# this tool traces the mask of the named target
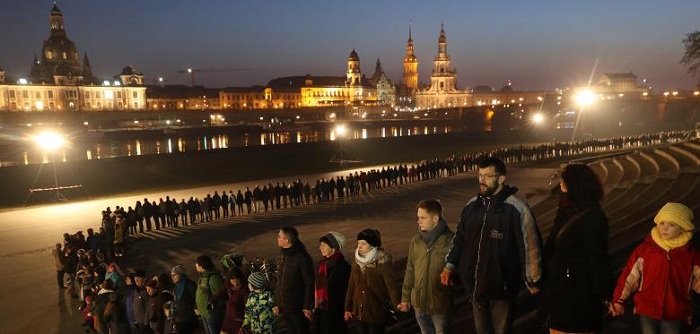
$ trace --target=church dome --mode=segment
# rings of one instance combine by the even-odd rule
[[[359,61],[359,57],[355,50],[353,49],[348,58],[348,61]]]

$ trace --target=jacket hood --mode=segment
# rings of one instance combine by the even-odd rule
[[[498,202],[503,202],[510,196],[516,193],[517,193],[518,189],[517,187],[504,184],[502,189],[496,195],[492,196],[486,196],[480,195],[482,194],[477,195],[477,200],[478,198],[479,202],[484,203],[485,200],[489,198]]]

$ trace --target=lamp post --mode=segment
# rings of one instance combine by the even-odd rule
[[[56,164],[55,157],[50,155],[56,152],[65,145],[65,139],[61,134],[50,131],[46,131],[34,137],[34,141],[43,149],[45,154],[49,155],[51,160],[53,175],[53,187],[44,190],[56,191],[52,199],[57,202],[60,201],[65,201],[68,199],[60,193],[61,188],[58,183],[58,179],[56,169]]]
[[[345,161],[343,158],[343,143],[342,141],[343,137],[347,131],[347,129],[344,124],[340,124],[335,127],[333,131],[334,139],[337,139],[339,148],[337,153],[338,157],[336,159],[335,155],[332,160],[334,160],[339,163],[339,166],[344,167],[345,163]]]
[[[575,95],[575,100],[578,106],[579,106],[579,110],[576,119],[572,133],[571,141],[574,141],[576,137],[576,133],[578,128],[581,121],[581,116],[586,107],[590,106],[596,99],[596,95],[589,90],[583,90]],[[580,127],[583,128],[582,124]]]

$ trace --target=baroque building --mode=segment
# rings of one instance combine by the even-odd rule
[[[43,111],[142,110],[146,108],[146,89],[143,85],[143,75],[136,72],[132,66],[125,67],[121,74],[99,83],[94,76],[86,53],[81,65],[78,50],[74,42],[68,38],[62,13],[54,2],[49,18],[50,34],[48,39],[43,42],[41,57],[34,55],[28,78],[20,78],[13,82],[5,79],[4,72],[0,72],[0,111]]]
[[[445,108],[461,106],[467,106],[469,102],[469,92],[457,89],[457,71],[451,68],[451,60],[447,50],[447,40],[443,25],[442,24],[438,39],[438,53],[433,62],[430,87],[425,90],[418,91],[415,98],[416,102],[416,106],[420,109],[437,108]]]
[[[240,87],[233,87],[221,89],[220,96],[222,109],[289,109],[305,107],[375,105],[380,104],[392,104],[395,99],[395,88],[382,69],[379,59],[373,75],[369,80],[361,73],[360,60],[357,52],[353,49],[347,59],[347,67],[345,76],[313,76],[309,74],[302,76],[292,76],[273,79],[266,86]]]

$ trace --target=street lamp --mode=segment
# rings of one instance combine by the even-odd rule
[[[65,138],[60,134],[56,132],[51,131],[47,131],[39,134],[33,138],[36,144],[41,148],[42,148],[47,155],[55,152],[65,145]],[[53,174],[54,184],[53,188],[47,188],[41,190],[51,190],[55,191],[54,201],[67,201],[66,197],[61,194],[60,191],[61,187],[59,187],[56,169],[56,162],[53,158],[51,159]]]
[[[584,109],[594,103],[597,98],[597,96],[591,91],[587,89],[581,91],[574,96],[574,98],[579,108],[576,121],[573,128],[571,141],[574,141],[576,136],[576,132],[579,125],[581,119],[581,115]]]

